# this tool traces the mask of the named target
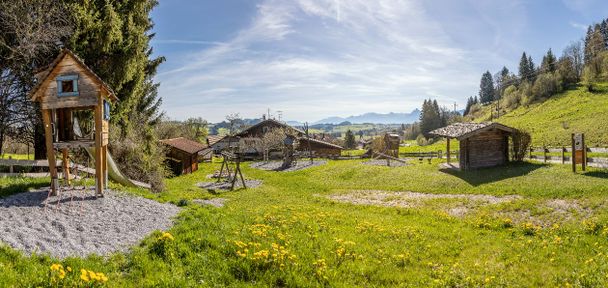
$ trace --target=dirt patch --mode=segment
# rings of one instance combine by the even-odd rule
[[[523,198],[517,195],[500,196],[473,194],[434,194],[428,193],[406,192],[374,191],[367,190],[363,191],[355,191],[344,194],[335,194],[328,197],[335,201],[363,205],[374,205],[390,207],[419,208],[427,207],[428,208],[438,208],[453,216],[462,217],[469,213],[470,210],[483,205],[489,205],[513,201]]]
[[[219,182],[213,181],[215,182],[200,182],[195,185],[199,187],[208,190],[230,190],[231,186],[232,186],[232,182],[228,182],[224,181]],[[246,183],[247,188],[255,188],[260,186],[263,182],[260,180],[245,180],[245,185]],[[240,179],[237,179],[236,183],[235,184],[235,189],[242,188],[242,183]]]
[[[222,198],[215,198],[211,199],[197,199],[191,200],[195,203],[197,203],[203,205],[209,205],[218,208],[224,207],[227,200],[228,199]]]
[[[45,209],[45,200],[49,191],[45,189],[21,193],[0,199],[0,240],[14,248],[29,253],[46,253],[59,258],[74,256],[84,257],[90,254],[106,255],[118,251],[126,251],[131,246],[136,244],[155,230],[166,230],[172,226],[172,219],[181,209],[171,204],[163,204],[155,201],[108,190],[104,198],[95,198],[93,190],[77,190],[65,191],[49,199]]]
[[[389,162],[391,166],[387,165],[387,160],[379,159],[374,159],[372,160],[361,162],[361,164],[375,166],[394,167],[401,167],[409,165],[406,163],[401,162],[392,160]]]
[[[324,160],[314,160],[311,164],[310,160],[302,159],[297,161],[297,163],[286,169],[281,169],[282,161],[255,162],[250,164],[250,167],[253,168],[270,171],[276,171],[285,172],[296,171],[310,168],[326,164],[328,162]]]
[[[512,219],[514,223],[530,222],[543,227],[548,227],[554,224],[575,221],[580,221],[589,218],[593,213],[593,209],[584,207],[577,200],[552,199],[540,203],[535,206],[534,209],[523,209],[502,211],[498,211],[495,213],[501,217]]]

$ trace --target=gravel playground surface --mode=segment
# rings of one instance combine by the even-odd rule
[[[250,167],[263,170],[274,171],[287,172],[301,170],[318,166],[323,165],[328,162],[324,160],[314,160],[312,164],[308,159],[302,159],[297,161],[296,165],[292,165],[292,166],[286,169],[280,170],[281,164],[282,166],[282,161],[257,162],[250,164]]]
[[[0,199],[0,241],[27,253],[46,253],[59,258],[74,256],[84,257],[90,254],[107,255],[117,251],[125,251],[156,230],[166,230],[173,225],[172,219],[181,209],[171,204],[163,204],[155,201],[108,190],[103,198],[94,198],[94,191],[65,191],[49,199],[46,208],[44,202],[48,193],[47,188],[13,195]]]

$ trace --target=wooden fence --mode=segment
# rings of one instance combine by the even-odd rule
[[[528,158],[530,159],[547,163],[553,163],[570,164],[572,160],[571,156],[572,152],[572,147],[562,147],[530,147]],[[606,156],[587,157],[587,162],[588,166],[595,167],[604,168],[608,168],[608,154],[608,148],[598,147],[587,147],[586,154],[591,153],[603,153],[607,154]],[[557,156],[548,154],[560,154]],[[567,155],[568,152],[571,155]],[[537,154],[543,154],[541,155],[535,155]]]

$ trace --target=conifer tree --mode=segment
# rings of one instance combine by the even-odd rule
[[[491,73],[487,70],[482,76],[480,84],[479,97],[482,104],[485,104],[490,102],[494,100],[494,94],[495,92],[493,80]]]
[[[551,49],[549,49],[547,53],[543,58],[541,64],[541,70],[544,72],[554,72],[556,69],[556,64],[557,60],[553,53]]]
[[[522,81],[526,81],[528,78],[530,74],[530,66],[528,62],[528,58],[525,52],[523,52],[523,53],[520,60],[519,67],[519,77],[521,80]]]

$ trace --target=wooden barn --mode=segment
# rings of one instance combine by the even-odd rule
[[[198,142],[187,139],[183,137],[161,140],[160,142],[164,144],[169,148],[166,155],[168,165],[175,176],[192,173],[198,170],[198,162],[199,153],[207,148],[206,146]]]
[[[313,151],[313,157],[332,158],[336,158],[340,156],[343,149],[343,147],[331,143],[316,139],[310,138],[302,137],[298,139],[299,143],[297,150],[300,151],[308,151],[309,146],[311,151]]]
[[[448,164],[451,164],[450,145],[450,139],[456,139],[460,142],[459,157],[459,163],[453,166],[464,170],[468,170],[503,165],[509,161],[509,137],[518,130],[498,123],[485,122],[487,123],[456,123],[430,132],[431,135],[438,136],[446,138]]]

